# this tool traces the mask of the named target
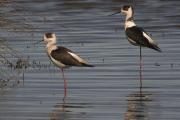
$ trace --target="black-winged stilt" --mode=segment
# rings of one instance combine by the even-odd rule
[[[64,73],[64,68],[73,66],[84,67],[93,67],[93,65],[89,65],[88,62],[83,59],[78,55],[69,49],[66,48],[61,46],[57,46],[56,43],[56,37],[55,33],[45,33],[44,36],[43,40],[40,40],[46,42],[47,45],[46,46],[47,55],[48,55],[50,59],[55,65],[61,69],[62,74],[64,81],[64,98],[66,97],[67,93],[67,83]]]
[[[143,28],[137,27],[135,23],[134,22],[133,16],[134,12],[133,7],[130,5],[126,5],[122,7],[121,10],[111,15],[113,15],[119,13],[124,13],[122,14],[126,15],[125,23],[124,27],[125,25],[125,32],[128,40],[131,44],[136,46],[140,46],[140,83],[142,87],[142,72],[141,74],[142,66],[142,60],[141,47],[147,47],[155,50],[159,52],[161,52],[161,50],[158,46],[157,42],[156,42],[147,34],[148,33],[144,31]]]

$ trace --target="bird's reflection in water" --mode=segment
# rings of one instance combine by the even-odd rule
[[[66,99],[64,98],[63,97],[62,103],[58,103],[54,108],[56,109],[51,113],[50,114],[50,120],[65,120],[75,118],[85,118],[87,117],[86,112],[81,112],[85,110],[82,110],[88,106],[86,103],[67,103]]]
[[[62,101],[64,102],[58,104],[55,106],[55,110],[53,110],[53,111],[50,115],[50,120],[62,120],[69,119],[70,115],[69,117],[68,112],[72,112],[70,110],[66,110],[66,100],[64,97]]]
[[[125,119],[126,120],[145,120],[149,119],[149,113],[148,109],[150,106],[153,100],[152,98],[152,94],[148,92],[143,92],[142,87],[140,87],[138,92],[135,92],[129,95],[128,98],[128,107],[124,117]]]

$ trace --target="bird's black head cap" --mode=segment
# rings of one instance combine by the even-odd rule
[[[45,33],[46,38],[52,38],[53,37],[53,33]]]
[[[133,10],[133,6],[131,5],[125,5],[121,8],[125,11],[129,11],[127,10],[131,7]]]

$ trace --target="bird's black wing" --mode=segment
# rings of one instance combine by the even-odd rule
[[[140,28],[136,26],[132,26],[134,27],[128,28],[126,30],[126,34],[129,40],[130,39],[132,41],[137,45],[147,47],[155,50],[161,52],[161,50],[158,46],[156,42],[152,40],[148,34],[142,29],[144,28]]]
[[[57,46],[59,47],[51,52],[51,56],[56,60],[66,65],[73,66],[80,66],[83,64],[81,63],[70,54],[70,53],[74,53],[75,54],[74,52],[64,47],[60,46]]]
[[[143,36],[143,32],[146,33],[143,29],[136,26],[131,27],[126,29],[126,34],[128,38],[132,40],[137,44],[139,45],[148,47],[149,46],[149,42],[147,38]]]

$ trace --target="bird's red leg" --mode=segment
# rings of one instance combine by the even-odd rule
[[[140,47],[140,72],[139,70],[140,74],[140,88],[142,88],[142,57],[141,48],[141,44]]]
[[[64,81],[64,98],[63,98],[64,100],[67,95],[67,82],[64,74],[64,70],[65,69],[61,68],[62,74]]]

